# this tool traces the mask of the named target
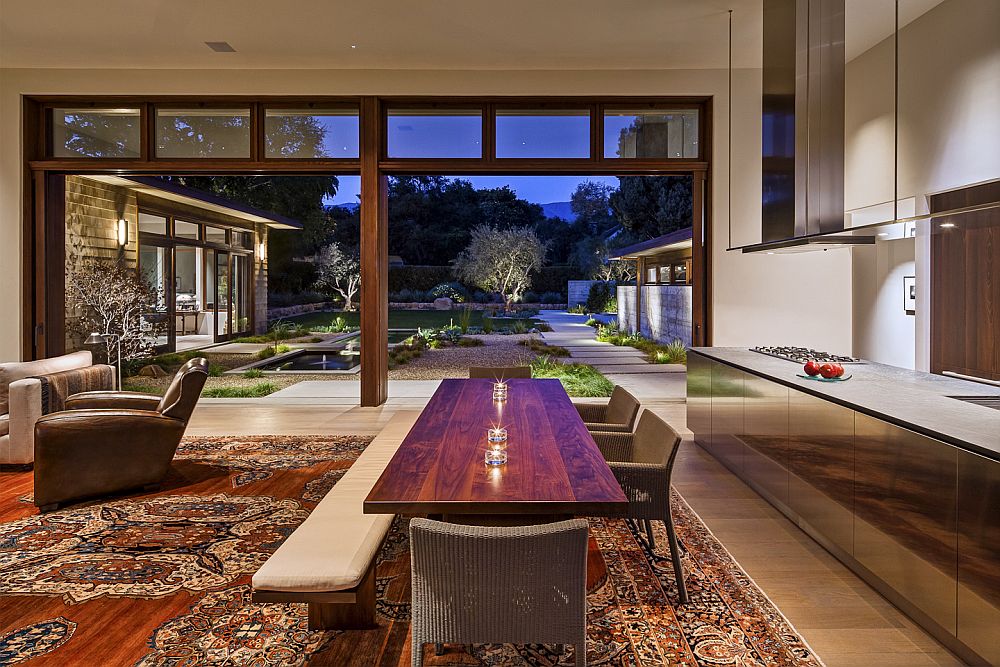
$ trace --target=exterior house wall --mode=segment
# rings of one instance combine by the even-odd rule
[[[67,277],[80,263],[90,260],[113,260],[121,256],[128,266],[135,267],[138,261],[137,203],[135,193],[125,188],[75,176],[66,176],[65,183],[65,268]],[[66,304],[66,352],[83,349],[80,334],[73,325],[81,315]],[[124,217],[128,222],[128,239],[124,250],[119,248],[117,240],[117,221]]]
[[[692,314],[692,291],[690,286],[676,285],[643,285],[642,290],[642,307],[638,331],[643,335],[657,342],[668,343],[679,340],[688,348],[691,344]],[[635,296],[635,286],[619,286],[617,291],[619,326],[630,331],[636,331]]]

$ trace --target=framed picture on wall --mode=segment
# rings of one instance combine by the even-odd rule
[[[907,314],[914,315],[916,308],[916,281],[915,276],[904,276],[903,280],[904,290],[904,310]]]

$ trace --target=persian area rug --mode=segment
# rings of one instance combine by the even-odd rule
[[[406,520],[397,519],[379,557],[377,580],[379,628],[367,631],[309,632],[305,604],[255,604],[250,601],[250,577],[342,476],[372,438],[353,437],[283,436],[186,438],[178,452],[169,478],[161,491],[77,505],[41,516],[30,502],[31,472],[0,473],[0,664],[67,665],[213,666],[372,665],[403,667],[409,664],[409,559]],[[676,493],[675,513],[690,601],[679,606],[663,525],[655,521],[657,549],[650,550],[625,520],[591,519],[592,549],[602,567],[589,593],[588,662],[593,665],[771,666],[815,667],[823,664],[689,507]],[[552,645],[448,645],[440,657],[425,646],[426,664],[537,667],[573,664],[572,650],[561,656]]]

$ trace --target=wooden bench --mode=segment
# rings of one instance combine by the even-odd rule
[[[311,630],[372,628],[376,626],[375,609],[376,597],[375,562],[395,515],[367,515],[363,513],[363,501],[398,448],[419,413],[401,412],[394,416],[358,459],[310,514],[252,577],[253,601],[269,603],[306,602],[309,607],[309,626]]]

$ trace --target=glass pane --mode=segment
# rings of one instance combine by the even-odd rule
[[[587,110],[540,111],[524,110],[498,110],[496,120],[496,150],[498,158],[590,158],[590,116]]]
[[[266,109],[265,121],[266,158],[359,158],[359,117],[357,109],[329,110],[320,111],[306,110]]]
[[[193,346],[190,337],[198,334],[202,319],[201,313],[202,289],[200,272],[202,248],[177,246],[174,253],[175,270],[174,275],[174,298],[175,308],[174,321],[176,348],[182,350]]]
[[[178,221],[175,220],[174,225],[174,237],[177,238],[197,240],[199,239],[199,233],[200,225],[193,223]]]
[[[699,158],[698,133],[698,110],[649,111],[607,110],[604,117],[604,158]]]
[[[134,108],[77,109],[57,108],[52,110],[52,145],[54,157],[67,157],[84,156],[102,158],[140,158],[140,109]]]
[[[681,263],[679,264],[675,264],[673,268],[673,272],[674,282],[678,283],[687,284],[687,267],[686,263]]]
[[[211,243],[226,244],[226,229],[210,226],[205,226],[205,241]]]
[[[448,110],[390,109],[388,113],[387,145],[389,158],[482,158],[482,118],[480,110]]]
[[[144,277],[156,294],[156,308],[154,313],[143,314],[143,320],[152,328],[154,320],[167,318],[166,300],[168,292],[169,283],[167,257],[168,249],[161,247],[146,245],[139,245],[139,273]],[[156,346],[162,346],[168,343],[165,327],[160,327],[161,334],[156,339]]]
[[[234,306],[233,310],[234,328],[234,333],[241,333],[249,331],[249,302],[248,257],[241,255],[233,255],[233,298]]]
[[[249,108],[237,109],[156,109],[156,153],[157,157],[196,158],[250,158],[250,112]]]
[[[647,269],[647,283],[654,284],[657,282],[658,276],[657,271],[657,267],[654,266]]]
[[[229,285],[230,281],[229,270],[229,255],[225,253],[217,253],[216,272],[216,305],[217,315],[216,319],[218,336],[225,336],[230,332],[229,311]]]
[[[250,250],[253,249],[252,244],[252,233],[240,231],[238,232],[233,232],[233,245],[237,247]]]
[[[138,230],[140,234],[145,233],[164,235],[168,235],[167,224],[167,220],[165,217],[141,212],[138,213]]]
[[[203,306],[207,320],[205,324],[205,333],[214,336],[216,329],[216,322],[217,318],[216,303],[217,294],[216,285],[216,251],[211,249],[204,250],[204,261],[203,274],[205,277],[205,283],[204,292],[205,298]]]

